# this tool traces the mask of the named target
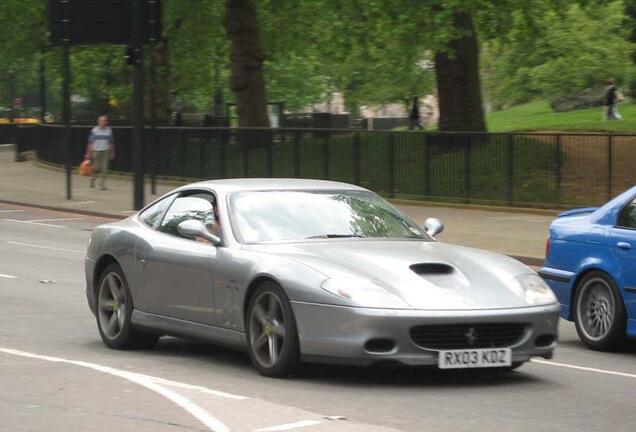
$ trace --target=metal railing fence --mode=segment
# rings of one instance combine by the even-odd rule
[[[636,183],[636,134],[554,133],[449,133],[370,131],[343,129],[255,129],[158,127],[153,131],[149,127],[144,135],[145,173],[153,177],[168,177],[182,180],[245,177],[295,177],[325,179],[357,184],[392,198],[498,204],[517,206],[543,206],[597,205]],[[59,125],[20,126],[16,131],[18,151],[35,150],[39,159],[58,164],[65,164],[64,128]],[[114,127],[118,157],[111,164],[112,171],[131,172],[131,127]],[[74,126],[72,130],[73,163],[78,165],[83,157],[90,127]]]

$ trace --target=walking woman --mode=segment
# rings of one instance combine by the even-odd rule
[[[109,161],[115,159],[115,153],[113,132],[111,128],[108,124],[108,118],[105,114],[98,118],[98,125],[92,129],[89,138],[85,158],[92,161],[93,175],[90,181],[90,187],[94,189],[96,180],[99,175],[101,189],[106,191],[106,178],[108,171],[108,167]]]

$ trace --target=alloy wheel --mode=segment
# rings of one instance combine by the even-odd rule
[[[102,280],[99,291],[98,304],[98,311],[99,323],[103,333],[108,339],[116,339],[121,333],[125,323],[126,315],[126,297],[124,289],[123,282],[117,273],[111,272],[106,275]]]
[[[614,320],[616,310],[614,297],[611,288],[606,281],[600,278],[592,278],[585,283],[582,287],[578,297],[577,312],[580,327],[586,337],[593,341],[598,341],[604,338],[610,333]]]
[[[250,335],[250,342],[254,356],[259,363],[264,367],[269,368],[273,367],[278,361],[282,354],[287,334],[284,310],[280,298],[273,292],[267,291],[260,294],[254,303],[249,317]]]

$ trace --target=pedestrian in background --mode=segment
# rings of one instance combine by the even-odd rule
[[[605,90],[604,100],[605,110],[605,120],[620,120],[623,118],[618,111],[617,103],[622,100],[622,96],[618,90],[615,81],[611,79],[607,81],[607,86]]]
[[[94,189],[97,176],[100,176],[100,185],[102,190],[106,190],[106,178],[108,171],[109,161],[115,159],[115,152],[113,132],[111,128],[108,124],[108,118],[105,114],[98,118],[98,125],[92,129],[89,137],[87,149],[85,156],[86,159],[91,160],[93,171],[93,176],[90,181],[90,187]]]
[[[410,111],[409,116],[409,130],[413,130],[416,128],[419,130],[423,130],[420,122],[419,99],[418,97],[415,97],[413,101],[413,105]]]

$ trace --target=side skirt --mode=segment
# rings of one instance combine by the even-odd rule
[[[215,343],[243,351],[246,350],[246,342],[245,333],[234,330],[178,319],[158,315],[145,312],[136,309],[132,311],[131,319],[131,323],[136,327],[153,331],[172,336],[205,341]]]

